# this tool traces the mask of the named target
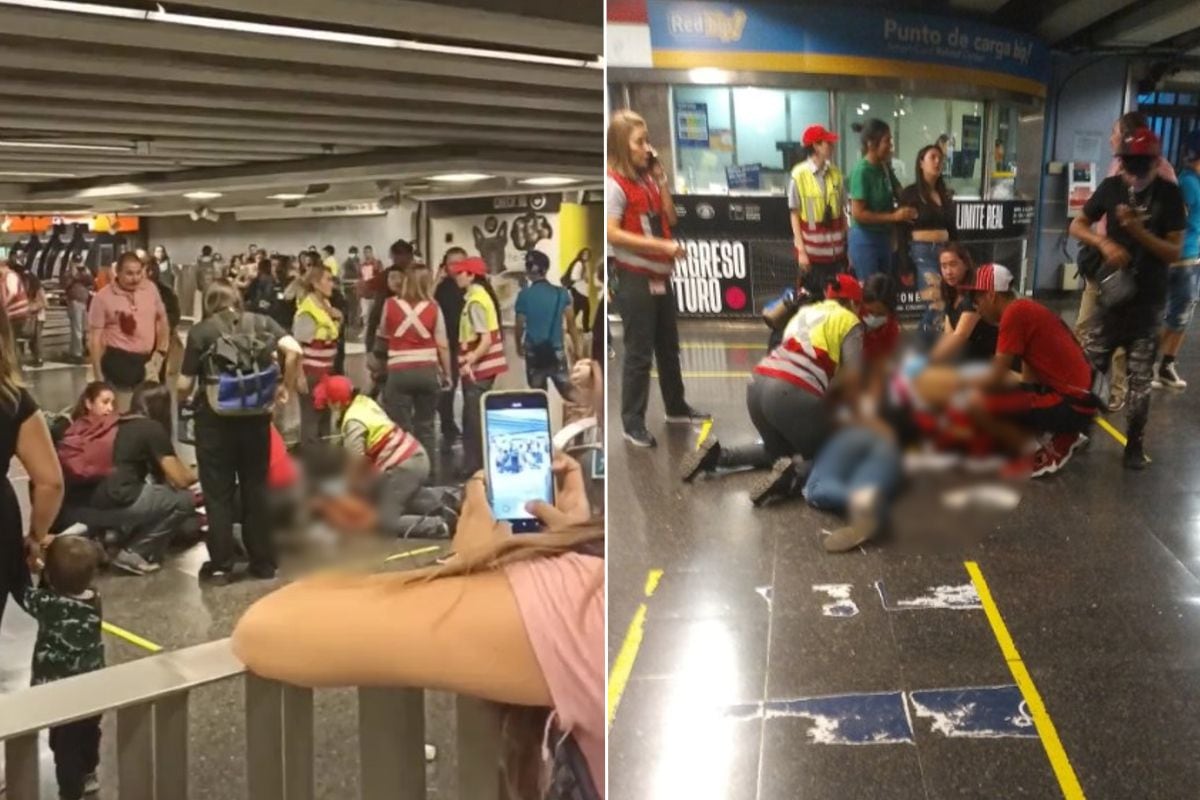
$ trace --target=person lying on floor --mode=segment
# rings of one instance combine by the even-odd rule
[[[790,494],[797,482],[797,461],[811,461],[832,433],[838,405],[852,408],[857,401],[864,368],[864,318],[888,320],[890,314],[886,296],[877,295],[874,281],[872,294],[865,294],[862,285],[851,275],[841,274],[826,287],[826,299],[801,306],[784,329],[783,343],[759,363],[747,392],[747,409],[761,442],[730,447],[711,436],[682,460],[681,478],[688,483],[702,472],[751,467],[772,470],[751,492],[751,501],[757,506],[777,496]]]
[[[313,406],[319,411],[330,409],[341,418],[340,428],[343,448],[347,456],[346,473],[347,483],[353,494],[360,494],[372,499],[376,509],[374,525],[365,519],[358,520],[361,527],[376,527],[388,534],[404,538],[449,538],[451,525],[456,518],[460,494],[454,487],[425,487],[432,471],[429,456],[416,438],[392,421],[376,401],[356,389],[348,378],[336,374],[324,377],[313,391]],[[325,509],[335,515],[335,509]]]

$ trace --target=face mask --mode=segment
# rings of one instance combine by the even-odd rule
[[[862,318],[863,323],[871,330],[875,330],[886,324],[888,318],[883,315],[868,315]]]

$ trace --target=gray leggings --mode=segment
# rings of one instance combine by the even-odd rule
[[[427,452],[433,450],[438,401],[441,389],[436,367],[422,367],[413,369],[389,370],[383,392],[383,406],[389,417],[401,427],[415,436]]]
[[[826,401],[783,380],[755,374],[747,391],[747,406],[750,417],[763,442],[736,446],[722,446],[719,466],[726,468],[748,467],[767,468],[778,458],[800,455],[805,460],[812,460],[832,431],[832,418]]]
[[[424,451],[420,451],[401,464],[386,471],[379,479],[375,489],[378,506],[379,528],[386,533],[400,537],[414,536],[420,538],[426,536],[426,517],[434,516],[444,503],[444,498],[451,489],[447,487],[429,487],[423,486],[432,472],[429,457]]]
[[[196,514],[194,498],[191,492],[161,484],[146,484],[133,504],[122,508],[98,508],[90,506],[80,506],[64,509],[62,520],[68,524],[79,522],[95,528],[120,528],[128,534],[122,546],[151,562],[161,561],[171,540],[184,521]]]

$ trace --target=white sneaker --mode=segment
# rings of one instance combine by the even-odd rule
[[[1167,388],[1177,390],[1184,390],[1187,386],[1187,382],[1178,375],[1174,361],[1158,370],[1151,384],[1157,388]]]

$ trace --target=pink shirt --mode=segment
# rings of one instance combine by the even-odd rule
[[[516,563],[506,567],[505,571],[514,592],[529,638],[551,694],[560,729],[573,735],[587,762],[592,778],[601,797],[605,794],[605,743],[604,562],[601,558],[570,553],[560,556]]]
[[[114,280],[94,295],[89,311],[88,326],[90,331],[102,330],[105,346],[140,354],[151,354],[155,346],[157,322],[166,319],[166,312],[158,291],[149,279],[144,279],[132,294],[123,289]]]

